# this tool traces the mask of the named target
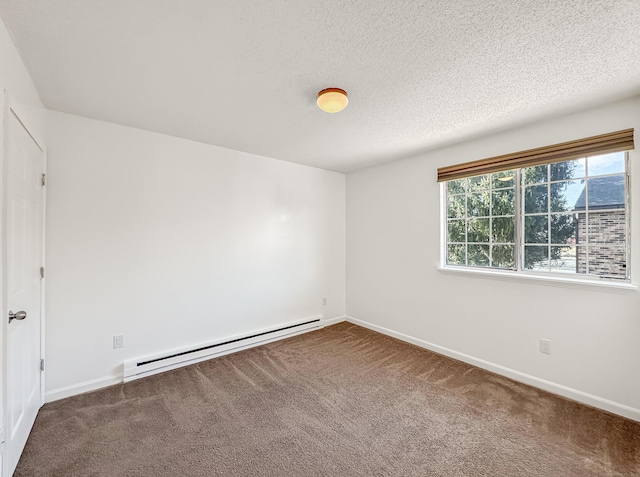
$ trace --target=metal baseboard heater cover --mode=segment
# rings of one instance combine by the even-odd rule
[[[257,346],[288,337],[322,328],[322,315],[309,318],[291,323],[284,324],[274,328],[264,329],[246,335],[230,337],[219,341],[201,344],[193,347],[173,350],[169,352],[144,357],[124,362],[124,383],[181,367]]]

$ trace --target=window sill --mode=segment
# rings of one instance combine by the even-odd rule
[[[639,287],[629,282],[620,282],[601,280],[580,279],[560,276],[552,276],[529,273],[483,269],[476,269],[464,267],[440,267],[439,272],[446,274],[511,281],[519,281],[544,285],[588,289],[598,289],[604,291],[637,291]]]

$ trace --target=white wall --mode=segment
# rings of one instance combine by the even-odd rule
[[[438,270],[440,259],[440,189],[436,181],[437,167],[459,163],[632,127],[636,128],[636,143],[640,143],[640,97],[448,147],[412,158],[360,171],[347,175],[347,315],[386,332],[397,333],[440,351],[640,420],[640,295],[639,291],[617,291],[583,287],[571,287],[446,274]],[[632,269],[635,284],[640,283],[640,151],[631,152],[632,173]],[[552,355],[544,355],[539,352],[539,338],[551,339]]]
[[[21,119],[27,126],[32,134],[42,145],[44,141],[44,109],[32,80],[19,54],[12,41],[4,23],[0,20],[0,93],[5,89],[14,101],[12,105],[21,113]]]
[[[124,360],[219,339],[320,314],[328,318],[344,316],[345,272],[345,175],[56,112],[47,112],[47,137],[49,149],[47,257],[47,394],[54,397],[110,383],[121,377]],[[112,336],[124,334],[125,348],[113,350]],[[328,306],[322,306],[322,297],[328,297]]]

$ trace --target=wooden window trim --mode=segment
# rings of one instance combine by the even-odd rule
[[[591,137],[494,157],[441,168],[438,169],[438,182],[447,181],[497,172],[565,161],[595,155],[632,150],[634,149],[634,129],[632,128]]]

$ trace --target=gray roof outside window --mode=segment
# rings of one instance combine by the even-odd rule
[[[625,204],[625,198],[624,175],[616,175],[614,176],[598,177],[589,179],[589,210],[619,208],[624,208]],[[585,210],[586,192],[586,187],[583,189],[574,206],[574,210]]]

